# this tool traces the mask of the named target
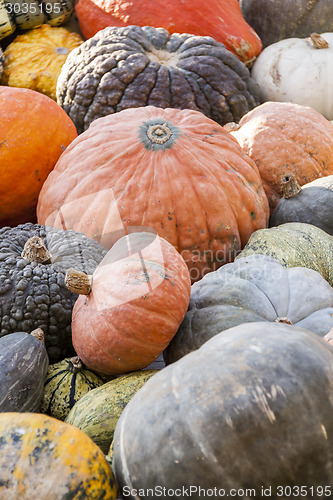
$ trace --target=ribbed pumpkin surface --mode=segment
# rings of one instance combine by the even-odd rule
[[[50,365],[46,377],[40,411],[63,421],[69,412],[78,401],[86,394],[90,391],[102,385],[105,381],[102,377],[83,367],[81,361],[77,358],[66,358],[60,362]]]
[[[0,497],[7,500],[70,500],[114,500],[116,496],[116,488],[112,473],[109,465],[100,449],[81,430],[52,418],[41,414],[23,413],[2,413],[0,417],[0,440],[1,444],[0,465]]]
[[[253,231],[267,226],[268,214],[268,204],[255,163],[243,152],[234,138],[215,122],[197,111],[146,107],[129,109],[98,119],[67,148],[44,184],[39,197],[37,213],[39,222],[52,226],[81,231],[110,248],[116,239],[137,227],[149,227],[155,229],[159,235],[174,245],[181,254],[189,267],[192,281],[230,261],[245,244]]]

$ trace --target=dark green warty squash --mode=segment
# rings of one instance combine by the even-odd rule
[[[47,374],[44,386],[40,409],[41,413],[45,413],[60,420],[64,420],[75,404],[86,394],[90,391],[104,384],[106,380],[103,376],[98,375],[85,367],[79,357],[77,356],[71,358],[67,358],[57,363],[50,365]]]
[[[204,37],[187,34],[170,34],[166,29],[149,27],[130,26],[126,27],[109,27],[102,30],[70,53],[63,67],[57,83],[57,101],[64,109],[73,121],[79,133],[87,129],[93,120],[129,108],[135,108],[150,105],[157,107],[198,110],[222,125],[232,121],[238,121],[246,113],[259,104],[258,86],[251,77],[248,68],[221,43],[210,37]]]
[[[204,344],[207,340],[223,331],[240,324],[251,322],[280,322],[287,323],[308,329],[320,336],[324,336],[333,326],[333,289],[319,273],[307,268],[300,267],[288,269],[269,256],[257,254],[248,256],[226,265],[214,272],[209,273],[200,281],[192,285],[190,302],[188,310],[182,324],[165,351],[165,359],[168,364],[173,362]]]
[[[68,414],[65,420],[68,423],[77,427],[87,434],[101,449],[105,455],[108,453],[113,437],[115,427],[120,416],[125,407],[137,391],[154,375],[160,370],[151,369],[149,370],[136,371],[116,378],[89,392],[79,400]]]
[[[306,267],[314,270],[318,272],[333,286],[333,237],[321,229],[311,224],[296,222],[291,222],[267,229],[257,230],[252,234],[244,248],[238,255],[235,260],[254,254],[261,254],[268,255],[277,260],[286,267]]]
[[[293,174],[288,174],[282,178],[282,192],[283,196],[278,203],[271,216],[269,224],[271,227],[290,222],[300,222],[310,224],[320,228],[332,236],[333,236],[333,175],[322,177],[301,186],[298,183]]]
[[[40,329],[36,329],[30,334],[23,332],[16,332],[0,338],[0,412],[38,412],[43,392],[44,383],[49,365],[49,361],[44,342],[44,332]]]
[[[69,291],[65,285],[65,275],[68,268],[74,267],[91,275],[107,251],[97,242],[88,238],[81,233],[56,229],[35,224],[27,223],[13,228],[3,227],[0,232],[0,337],[18,331],[31,331],[39,327],[45,332],[45,343],[51,364],[74,354],[71,337],[71,312],[78,295]]]
[[[192,500],[202,500],[198,487],[226,490],[257,489],[256,498],[267,498],[260,495],[261,488],[271,488],[270,499],[291,498],[280,494],[278,487],[303,487],[309,492],[307,498],[312,498],[310,487],[315,492],[324,485],[333,486],[333,347],[321,338],[306,329],[286,324],[260,322],[240,325],[220,333],[206,343],[202,347],[163,369],[148,381],[133,397],[124,410],[117,424],[114,436],[112,465],[120,491],[124,492],[157,487],[171,489],[197,487],[191,496]]]

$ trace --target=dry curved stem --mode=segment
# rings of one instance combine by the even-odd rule
[[[75,374],[82,370],[83,366],[83,364],[79,356],[76,356],[71,358],[70,357],[67,369],[71,372]]]
[[[293,197],[297,195],[302,189],[296,178],[293,173],[289,173],[282,177],[281,182],[281,186],[282,194],[285,199],[288,199]]]
[[[287,317],[277,317],[274,322],[287,324],[292,325],[293,325],[293,324],[289,318]]]
[[[51,263],[52,254],[48,251],[42,238],[38,236],[33,236],[27,240],[25,244],[22,252],[21,257],[31,262],[36,262],[40,263],[47,264]]]
[[[30,334],[44,344],[45,344],[45,336],[44,331],[40,328],[36,328],[38,329],[33,330]]]
[[[328,42],[319,34],[317,33],[312,33],[310,36],[310,38],[315,48],[320,49],[328,48],[329,46]]]
[[[81,271],[76,270],[72,268],[69,268],[66,273],[65,280],[65,284],[68,289],[74,293],[81,295],[89,295],[92,287],[92,276],[85,273]]]

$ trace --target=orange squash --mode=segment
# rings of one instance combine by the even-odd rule
[[[56,166],[44,184],[39,197],[37,212],[40,223],[64,229],[75,229],[100,242],[109,249],[118,238],[138,227],[152,228],[163,238],[176,247],[189,267],[192,281],[198,280],[205,274],[232,260],[246,243],[254,230],[268,226],[268,203],[256,165],[241,149],[236,140],[218,124],[198,111],[147,107],[131,108],[94,120],[88,129],[77,137],[61,156]]]
[[[189,304],[191,289],[190,275],[185,262],[173,246],[153,233],[143,232],[134,232],[120,239],[106,255],[94,272],[91,279],[80,272],[67,270],[66,283],[71,291],[81,294],[74,306],[72,317],[72,337],[75,350],[86,366],[93,370],[108,375],[116,375],[141,369],[147,367],[161,354],[177,331],[185,315]]]
[[[320,113],[309,107],[291,103],[273,102],[265,102],[242,117],[239,123],[231,133],[237,140],[245,153],[249,155],[255,162],[259,170],[272,212],[283,195],[282,186],[282,179],[287,174],[293,174],[301,186],[318,178],[333,174],[333,125]]]
[[[250,64],[262,50],[262,44],[260,38],[243,18],[238,0],[207,0],[204,4],[199,0],[171,0],[166,2],[161,0],[150,1],[146,0],[78,0],[75,10],[82,33],[87,38],[91,38],[100,30],[108,26],[125,26],[132,25],[162,27],[166,29],[171,33],[188,33],[203,36],[210,36],[219,42],[223,43],[244,62]]]
[[[27,222],[35,222],[37,199],[43,183],[62,153],[77,135],[76,129],[72,121],[61,107],[49,97],[33,90],[0,86],[0,106],[1,110],[0,131],[0,227],[7,226],[14,226]]]
[[[9,412],[0,414],[0,440],[1,444],[0,467],[0,495],[1,499],[76,500],[82,499],[97,500],[115,500],[118,496],[112,471],[101,450],[84,432],[77,428],[54,418],[37,413],[19,413]]]

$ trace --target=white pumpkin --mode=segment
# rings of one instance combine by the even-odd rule
[[[251,75],[259,86],[261,102],[269,101],[284,102],[290,102],[311,107],[325,116],[328,120],[333,120],[333,87],[332,83],[333,53],[333,33],[324,33],[320,35],[314,34],[307,38],[290,38],[279,41],[265,48],[257,58],[251,70]]]

